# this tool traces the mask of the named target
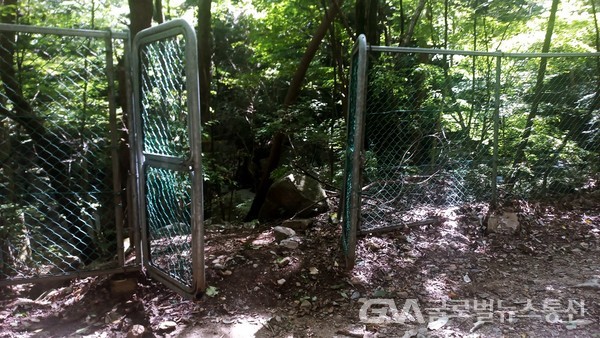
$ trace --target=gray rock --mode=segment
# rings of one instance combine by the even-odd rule
[[[303,300],[300,304],[300,307],[303,308],[310,308],[312,306],[311,302],[307,300]]]
[[[285,248],[290,250],[294,250],[298,248],[300,243],[298,238],[289,238],[287,239],[285,239],[280,242],[279,245]]]
[[[273,228],[274,235],[276,240],[279,242],[285,239],[291,238],[291,237],[295,236],[296,232],[292,229],[288,227],[281,226],[277,226]]]
[[[291,174],[274,182],[270,188],[265,202],[259,212],[259,220],[266,220],[280,218],[288,218],[293,216],[308,217],[321,213],[327,210],[326,195],[324,190],[318,181],[305,175]]]

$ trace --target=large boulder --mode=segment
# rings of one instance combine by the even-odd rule
[[[263,220],[287,218],[297,215],[299,217],[311,217],[327,210],[326,194],[320,183],[309,176],[296,174],[291,174],[280,179],[273,183],[269,190],[265,201],[259,213],[259,219]]]

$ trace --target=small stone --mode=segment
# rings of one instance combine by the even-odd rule
[[[300,307],[303,308],[309,308],[313,305],[308,300],[304,300],[300,303]]]
[[[158,329],[161,331],[173,331],[177,327],[177,323],[173,321],[163,321],[158,325]]]
[[[282,285],[286,283],[286,280],[282,278],[282,279],[277,280],[277,284],[280,285]]]
[[[132,326],[132,327],[128,332],[126,337],[129,338],[139,338],[143,336],[145,332],[145,327],[142,325],[136,324]]]
[[[309,273],[312,275],[317,275],[319,272],[318,268],[314,267],[310,267],[309,269]]]
[[[279,267],[283,267],[288,266],[291,262],[292,261],[291,257],[288,256],[282,259],[277,263]]]
[[[360,292],[356,291],[354,291],[351,296],[352,301],[353,300],[356,300],[360,298],[361,295]]]
[[[399,291],[401,292],[397,292],[397,297],[401,299],[408,299],[409,295],[408,292],[404,291]]]
[[[294,250],[298,248],[299,246],[299,241],[293,238],[289,238],[281,241],[279,245],[285,248],[290,250]]]
[[[230,270],[226,270],[221,273],[221,274],[225,276],[227,276],[232,275],[232,271]]]
[[[359,277],[353,276],[350,281],[350,282],[352,285],[356,285],[361,283],[361,279]]]
[[[453,271],[457,270],[457,265],[453,264],[449,264],[451,265],[448,265],[448,270]]]
[[[439,329],[448,323],[449,319],[448,317],[444,316],[442,316],[436,320],[428,323],[427,328],[430,330],[434,331]]]
[[[277,226],[273,228],[274,235],[277,241],[281,241],[289,238],[295,236],[296,232],[292,229],[287,227],[281,226]]]

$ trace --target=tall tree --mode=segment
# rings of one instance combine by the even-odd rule
[[[128,0],[130,12],[130,32],[132,39],[140,31],[151,26],[154,11],[153,0]]]
[[[211,33],[211,10],[212,0],[199,0],[198,5],[198,48],[200,79],[200,97],[201,119],[203,124],[210,120],[210,96],[211,74],[212,42]]]
[[[404,47],[409,46],[410,42],[413,37],[416,27],[418,21],[425,7],[427,0],[420,0],[411,19],[408,27],[405,34],[403,36],[400,45]]]
[[[164,16],[163,9],[162,0],[154,0],[153,17],[154,21],[155,21],[159,24],[163,23],[164,21]]]
[[[311,63],[321,43],[334,19],[337,15],[344,0],[332,0],[321,23],[313,35],[297,67],[291,82],[288,88],[283,104],[284,109],[287,109],[295,103],[300,94],[302,84]],[[250,209],[245,218],[246,222],[257,218],[260,210],[266,199],[268,191],[273,182],[271,174],[279,165],[286,135],[282,132],[277,132],[273,137],[271,141],[271,147],[266,169],[261,178],[261,181]]]
[[[356,0],[355,10],[356,24],[356,35],[364,34],[368,43],[375,45],[379,45],[380,41],[379,18],[378,16],[379,12],[379,0]]]
[[[130,157],[130,150],[128,133],[130,129],[129,123],[129,119],[132,109],[129,100],[127,87],[130,83],[127,79],[127,73],[123,59],[119,60],[117,77],[119,84],[119,91],[120,105],[123,111],[122,122],[123,127],[120,139],[119,149],[120,177],[125,178],[130,177],[129,173]],[[154,12],[153,9],[153,0],[128,0],[129,5],[130,21],[129,27],[131,40],[142,30],[151,26]],[[130,223],[127,206],[136,202],[130,200],[133,187],[130,179],[121,179],[121,197],[124,224],[129,224],[129,234],[130,238],[136,238],[135,232],[137,227]],[[138,244],[132,241],[132,249]]]
[[[513,172],[509,183],[514,184],[518,176],[520,163],[524,160],[525,153],[532,131],[534,120],[538,113],[539,104],[541,103],[544,81],[548,60],[548,58],[542,57],[540,61],[540,65],[538,70],[531,107],[527,118],[525,127],[521,136],[519,145],[517,147],[513,163]],[[545,36],[542,49],[542,53],[549,53],[555,23],[559,0],[553,0]]]

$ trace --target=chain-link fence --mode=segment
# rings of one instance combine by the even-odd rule
[[[352,67],[351,74],[349,127],[343,221],[345,232],[352,228],[367,231],[433,220],[442,208],[477,202],[495,202],[500,198],[520,198],[537,199],[596,188],[599,173],[600,117],[600,57],[599,53],[539,54],[485,53],[371,46],[362,59],[357,51],[354,55],[355,61],[366,68],[366,86],[361,89],[360,67]],[[361,98],[355,97],[364,91],[366,103],[360,108]],[[353,213],[351,198],[359,200]],[[360,155],[350,156],[354,151]]]
[[[103,31],[71,30],[12,25],[0,25],[0,178],[0,284],[52,276],[81,275],[87,271],[108,270],[119,267],[123,260],[121,251],[117,260],[118,247],[122,249],[123,210],[120,201],[120,178],[117,174],[119,168],[117,152],[120,128],[117,123],[115,68],[117,58],[123,58],[126,34]]]
[[[502,81],[499,117],[498,168],[498,193],[502,196],[533,199],[556,198],[578,192],[597,188],[600,170],[600,54],[552,54],[545,58],[511,55],[502,59],[501,75]],[[540,66],[545,67],[545,73],[540,73]]]

